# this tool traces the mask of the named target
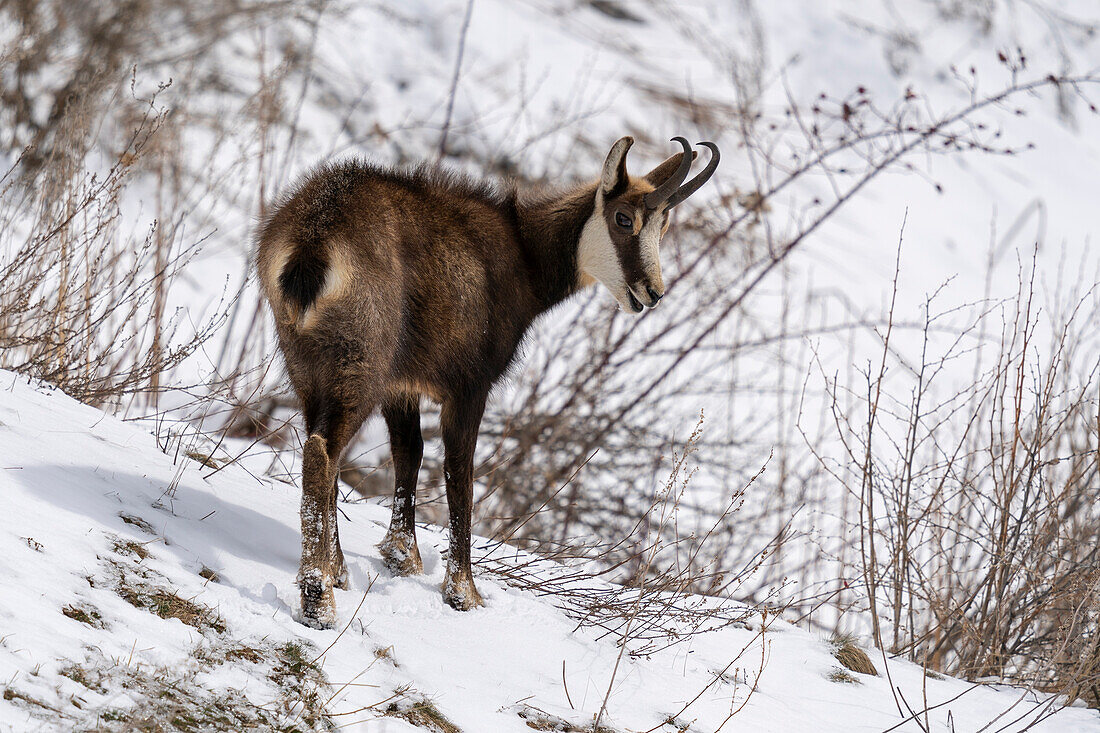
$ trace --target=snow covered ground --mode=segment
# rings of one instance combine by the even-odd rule
[[[352,587],[337,594],[341,628],[315,631],[295,622],[299,491],[293,486],[256,476],[246,461],[215,472],[205,455],[174,445],[165,452],[153,435],[8,371],[0,374],[0,685],[0,729],[13,731],[86,729],[129,730],[153,720],[183,730],[308,727],[326,722],[371,732],[415,730],[439,714],[463,731],[583,730],[607,699],[602,725],[613,731],[711,731],[734,731],[964,731],[1017,729],[1054,709],[1055,701],[1008,689],[928,676],[917,666],[871,656],[881,676],[843,674],[826,641],[784,622],[749,614],[745,621],[643,657],[621,656],[614,639],[569,618],[549,600],[510,588],[483,572],[477,580],[488,606],[465,614],[453,611],[440,600],[442,534],[432,527],[420,529],[426,574],[419,578],[392,578],[383,568],[376,550],[388,513],[376,503],[345,504],[341,531]],[[1033,729],[1048,731],[1100,731],[1100,712],[1067,707]],[[908,713],[928,708],[917,724]]]

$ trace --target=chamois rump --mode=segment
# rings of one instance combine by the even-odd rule
[[[536,318],[586,286],[601,282],[629,314],[655,307],[665,292],[657,250],[672,209],[701,187],[713,175],[720,158],[718,147],[705,141],[712,154],[704,170],[684,184],[696,154],[684,137],[672,138],[684,148],[641,178],[627,176],[626,155],[634,140],[624,136],[613,144],[597,181],[553,193],[523,192],[516,187],[485,184],[427,166],[404,172],[353,159],[320,165],[283,197],[259,227],[256,263],[263,292],[270,305],[288,374],[304,414],[307,438],[303,448],[302,551],[298,577],[304,624],[330,628],[336,620],[333,586],[346,588],[347,575],[338,535],[336,504],[340,456],[365,419],[379,408],[388,429],[396,481],[391,523],[379,550],[388,569],[401,576],[423,572],[414,526],[415,488],[423,451],[419,407],[422,396],[439,402],[450,532],[443,597],[453,608],[464,611],[483,604],[472,579],[470,549],[473,456],[487,396],[512,361],[526,331]]]

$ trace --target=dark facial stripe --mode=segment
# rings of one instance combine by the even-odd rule
[[[642,265],[640,246],[640,237],[632,235],[618,237],[613,240],[615,245],[616,253],[628,287],[639,281],[644,279],[644,269]]]

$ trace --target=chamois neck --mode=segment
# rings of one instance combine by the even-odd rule
[[[528,264],[532,287],[543,309],[549,309],[577,291],[579,284],[577,259],[578,245],[583,229],[595,210],[596,182],[559,192],[516,198],[516,213],[520,243]]]

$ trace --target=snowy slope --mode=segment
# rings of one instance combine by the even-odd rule
[[[351,573],[351,590],[336,593],[343,630],[314,631],[295,622],[298,489],[257,477],[238,464],[217,472],[175,450],[165,454],[152,435],[8,372],[0,372],[0,687],[0,730],[128,729],[166,709],[179,730],[238,729],[244,724],[305,728],[323,702],[335,724],[352,730],[399,731],[416,729],[397,714],[425,701],[463,731],[524,731],[535,725],[584,725],[599,711],[620,652],[613,640],[569,619],[546,599],[508,588],[482,572],[478,583],[488,607],[463,614],[445,607],[440,598],[442,532],[428,526],[419,534],[427,573],[423,578],[392,578],[383,570],[376,549],[388,512],[376,503],[343,504],[342,540]],[[609,695],[603,724],[617,731],[714,731],[741,705],[724,730],[783,731],[868,731],[921,729],[898,713],[898,706],[934,707],[926,716],[932,730],[973,731],[1003,714],[993,729],[1016,730],[1052,704],[1015,691],[927,677],[914,665],[890,661],[888,668],[898,701],[884,677],[859,676],[857,685],[828,679],[838,668],[825,641],[781,621],[770,620],[761,635],[759,614],[749,614],[745,628],[728,627],[643,658],[623,655]],[[1035,730],[1100,731],[1100,714],[1071,707],[1058,712]],[[217,710],[237,710],[231,722],[209,723]]]

